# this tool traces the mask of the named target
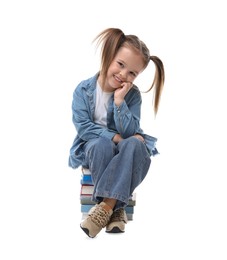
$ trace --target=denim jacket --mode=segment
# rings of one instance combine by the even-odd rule
[[[96,85],[99,73],[90,78],[79,83],[73,93],[72,110],[72,120],[76,128],[77,134],[70,149],[69,162],[69,166],[73,168],[77,168],[83,163],[84,157],[83,145],[90,139],[101,137],[105,137],[111,140],[115,134],[120,133],[121,137],[125,139],[136,134],[141,134],[144,138],[149,154],[152,156],[156,155],[158,152],[155,146],[157,138],[144,134],[142,129],[140,127],[140,117],[142,100],[141,98],[141,94],[137,86],[133,85],[132,89],[126,95],[123,103],[119,107],[114,104],[114,99],[113,94],[110,100],[107,113],[107,127],[102,126],[94,123],[94,117],[96,94]]]

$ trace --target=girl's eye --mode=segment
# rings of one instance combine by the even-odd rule
[[[119,67],[124,67],[123,63],[119,62],[117,63],[121,66]]]
[[[134,77],[136,77],[136,74],[134,72],[130,72],[130,74]]]

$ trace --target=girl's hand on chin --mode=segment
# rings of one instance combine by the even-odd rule
[[[114,97],[115,102],[116,100],[115,104],[118,105],[116,104],[121,104],[123,101],[125,96],[129,91],[132,88],[133,84],[132,82],[123,82],[121,85],[121,87],[115,90]]]

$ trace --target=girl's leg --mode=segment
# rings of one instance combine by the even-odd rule
[[[131,137],[120,142],[117,146],[110,140],[103,138],[99,138],[88,142],[85,148],[86,160],[88,166],[91,171],[94,184],[95,184],[93,198],[102,202],[93,207],[89,213],[87,218],[80,225],[84,232],[91,237],[95,237],[107,224],[108,226],[107,232],[112,232],[115,227],[115,223],[112,227],[111,216],[113,213],[113,207],[117,213],[117,209],[127,205],[129,198],[133,191],[142,181],[146,175],[150,165],[150,158],[145,146],[142,142],[135,138]],[[125,228],[118,225],[119,231],[123,232]]]
[[[98,185],[99,181],[102,177],[106,168],[112,159],[115,155],[116,151],[116,145],[110,140],[106,138],[97,138],[88,142],[85,147],[85,165],[87,165],[90,170],[92,175],[92,179],[94,186],[94,190],[96,190],[96,186]],[[116,203],[116,199],[107,198],[103,200],[112,208],[114,207]],[[99,202],[102,201],[102,197],[98,199],[94,197],[93,199]]]
[[[126,206],[135,188],[142,182],[146,175],[149,169],[151,161],[150,156],[144,143],[134,137],[130,137],[121,141],[117,146],[117,153],[115,150],[115,154],[109,162],[101,175],[100,174],[98,180],[96,183],[96,187],[94,195],[95,198],[112,198],[117,200],[117,205],[116,203],[115,209]]]

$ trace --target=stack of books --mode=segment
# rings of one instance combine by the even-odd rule
[[[87,169],[82,168],[81,181],[80,200],[82,217],[83,220],[86,216],[87,217],[89,211],[95,204],[94,200],[93,202],[92,200],[92,196],[94,188],[94,187],[91,176],[91,172]],[[133,193],[129,201],[129,203],[125,209],[128,220],[133,220],[134,208],[136,204],[136,193]]]

